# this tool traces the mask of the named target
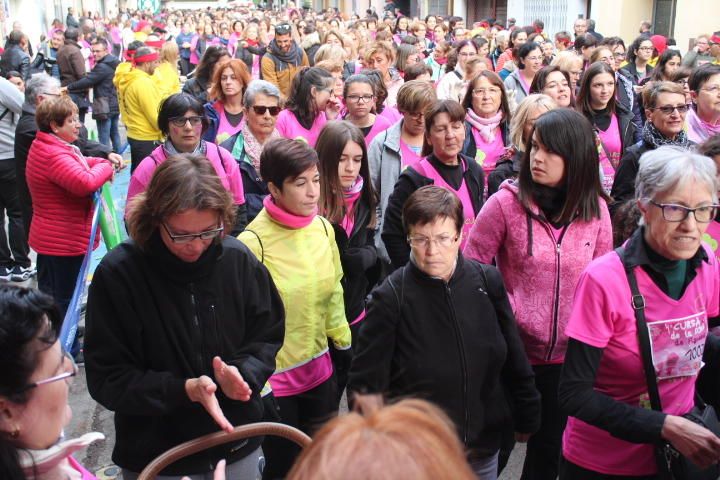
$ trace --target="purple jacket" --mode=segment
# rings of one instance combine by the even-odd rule
[[[574,220],[561,235],[539,216],[539,208],[535,205],[529,211],[519,202],[517,185],[512,182],[504,182],[497,193],[489,198],[480,212],[470,233],[463,254],[468,257],[490,264],[494,257],[505,282],[509,298],[518,323],[520,334],[531,364],[555,364],[563,362],[567,346],[567,337],[564,333],[571,310],[574,293],[580,275],[590,261],[612,250],[612,227],[606,203],[601,199],[601,218],[589,222]]]

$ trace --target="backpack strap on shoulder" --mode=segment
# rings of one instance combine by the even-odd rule
[[[257,238],[261,251],[261,263],[265,264],[264,263],[264,248],[261,240],[258,234],[254,231],[250,229],[246,228],[245,228],[244,232],[249,232],[253,234]]]

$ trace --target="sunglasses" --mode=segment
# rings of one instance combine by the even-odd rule
[[[253,106],[252,108],[255,114],[260,115],[264,115],[268,110],[272,116],[277,116],[281,110],[282,109],[278,106]]]
[[[284,35],[290,32],[291,28],[292,27],[288,24],[281,24],[275,26],[275,33],[277,34]]]
[[[684,105],[672,106],[668,105],[666,106],[652,108],[649,110],[658,110],[667,116],[672,114],[676,109],[679,114],[686,114],[690,107],[689,105]]]

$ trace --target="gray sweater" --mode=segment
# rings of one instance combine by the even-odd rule
[[[0,157],[0,161],[8,160],[14,158],[14,143],[16,126],[22,111],[23,95],[16,86],[4,78],[0,77],[0,118]]]

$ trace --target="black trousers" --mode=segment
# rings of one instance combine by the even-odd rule
[[[560,463],[559,476],[559,480],[659,480],[658,475],[642,476],[624,476],[604,474],[588,470],[570,462],[562,456]]]
[[[38,271],[37,275],[38,287],[41,291],[53,297],[60,310],[61,318],[65,316],[74,291],[75,284],[81,268],[84,255],[78,256],[58,256],[38,254],[37,259],[37,267]]]
[[[310,436],[327,421],[336,416],[338,412],[337,388],[334,374],[330,379],[310,390],[297,395],[285,397],[275,397],[278,406],[279,422],[298,428]],[[263,444],[263,449],[266,454],[267,463],[263,475],[263,480],[285,478],[300,452],[300,447],[285,440],[267,436]]]
[[[150,155],[157,145],[158,144],[154,141],[136,140],[128,137],[128,141],[131,151],[131,173],[134,171],[143,159]]]
[[[192,70],[192,66],[190,63],[189,59],[180,58],[180,74],[183,76],[187,76],[190,71]]]
[[[562,436],[568,417],[562,413],[558,401],[558,388],[562,365],[545,365],[533,366],[535,377],[536,386],[541,395],[541,423],[540,430],[530,437],[527,446],[527,451],[522,473],[521,480],[555,480],[558,474]]]
[[[12,268],[17,265],[26,268],[30,266],[29,249],[18,192],[15,161],[12,159],[0,160],[0,267]],[[8,217],[8,230],[6,235],[5,226],[5,213]]]

